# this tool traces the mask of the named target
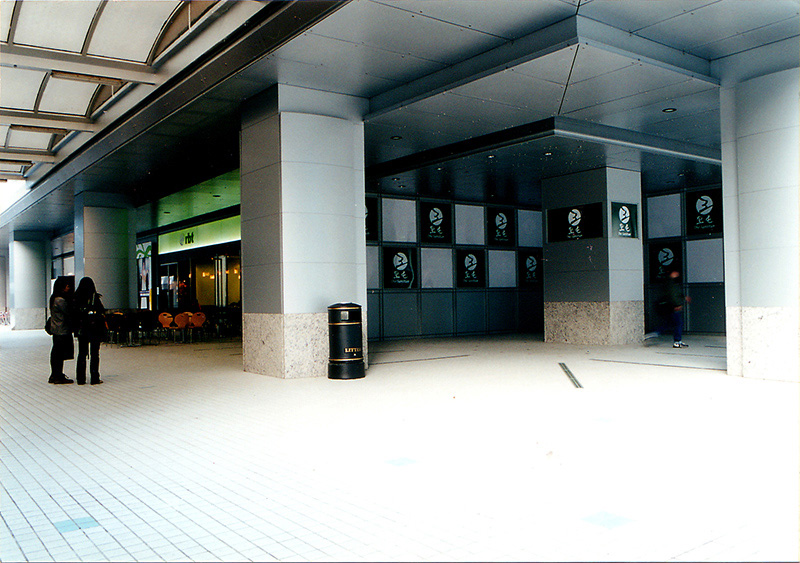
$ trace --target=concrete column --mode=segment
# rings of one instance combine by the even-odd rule
[[[279,85],[247,103],[243,116],[241,138],[241,185],[243,317],[243,362],[245,371],[285,378],[325,376],[327,372],[328,344],[327,306],[337,302],[357,302],[366,309],[366,248],[364,218],[364,157],[362,116],[366,110],[366,100],[334,94]]]
[[[797,107],[800,96],[800,70],[795,68],[724,87],[721,91],[721,110],[723,173],[727,356],[728,374],[748,377],[798,381],[800,340],[799,290],[800,206],[798,174],[800,169],[800,112]]]
[[[87,276],[94,280],[97,290],[103,297],[103,302],[106,308],[130,308],[134,302],[130,293],[136,289],[131,284],[135,271],[134,247],[135,236],[129,226],[129,210],[124,199],[114,194],[100,194],[83,192],[75,196],[75,277],[77,285],[82,277]]]
[[[7,256],[0,255],[0,310],[4,311],[9,307],[8,294],[8,260]]]
[[[547,237],[544,246],[544,291],[545,341],[587,344],[624,344],[640,342],[644,332],[643,261],[641,230],[641,172],[607,168],[542,180],[543,206],[548,233],[551,227],[549,210],[602,203],[602,236],[556,242]],[[615,232],[612,214],[612,203],[629,204],[627,208],[637,210],[630,223],[635,229],[634,236],[622,237]],[[592,218],[583,216],[584,225]]]
[[[48,313],[48,302],[50,291],[50,247],[47,233],[35,232],[14,232],[9,243],[9,300],[12,326],[15,330],[34,329],[42,329]]]

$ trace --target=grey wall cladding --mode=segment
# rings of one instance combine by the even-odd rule
[[[368,288],[368,337],[373,340],[435,336],[467,335],[521,331],[541,331],[543,327],[542,293],[527,286],[523,289],[518,288],[518,253],[520,240],[527,249],[541,247],[542,235],[541,211],[504,207],[511,210],[510,223],[519,227],[511,246],[487,244],[487,207],[479,204],[466,204],[423,198],[382,197],[371,194],[367,198],[378,199],[375,209],[380,209],[380,236],[368,242],[367,254]],[[418,265],[419,283],[408,289],[386,287],[383,269],[387,268],[384,253],[386,249],[401,246],[416,250],[419,260]],[[477,253],[485,262],[485,279],[476,287],[463,288],[456,285],[457,253],[465,249]],[[452,221],[444,222],[453,231],[437,238],[428,236],[429,216],[434,207],[452,215]]]

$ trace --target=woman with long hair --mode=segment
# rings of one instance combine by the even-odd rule
[[[74,345],[72,333],[72,313],[70,305],[70,301],[72,290],[72,278],[65,276],[60,276],[55,281],[53,291],[49,301],[50,315],[49,326],[53,341],[50,357],[51,372],[48,382],[52,384],[70,384],[74,382],[63,373],[64,361],[74,358]]]
[[[78,355],[76,365],[76,378],[78,385],[86,384],[86,357],[90,358],[89,364],[90,380],[90,385],[103,384],[99,372],[99,353],[100,343],[105,340],[106,330],[104,315],[105,309],[101,301],[101,295],[97,293],[93,279],[84,276],[80,281],[74,297],[74,309],[76,313],[78,344]]]

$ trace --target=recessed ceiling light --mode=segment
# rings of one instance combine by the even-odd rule
[[[662,112],[665,113],[672,113],[677,111],[677,108],[672,107],[669,107],[662,109]]]
[[[402,184],[398,186],[401,190],[402,189],[406,188],[406,186]]]
[[[392,140],[400,140],[404,137],[398,135],[394,135],[389,138]]]
[[[553,153],[548,151],[549,152],[545,152],[544,155],[547,156],[552,156]]]
[[[216,198],[221,198],[221,195],[217,194],[214,194],[213,197]]]
[[[172,212],[168,211],[164,211],[164,214],[169,214]]]
[[[490,159],[494,159],[495,157],[495,155],[488,155],[489,160]]]

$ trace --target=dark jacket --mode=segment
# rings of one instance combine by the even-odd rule
[[[50,323],[51,333],[54,336],[60,336],[71,335],[72,331],[71,314],[71,309],[67,300],[62,297],[55,297],[50,308],[51,319]]]
[[[668,278],[665,287],[665,295],[664,295],[666,302],[673,310],[684,305],[685,298],[681,284],[676,279]]]
[[[104,338],[106,334],[106,328],[104,316],[105,309],[100,298],[100,294],[95,292],[83,300],[77,300],[75,304],[76,313],[77,335],[82,338],[87,338],[91,340],[100,340]]]

